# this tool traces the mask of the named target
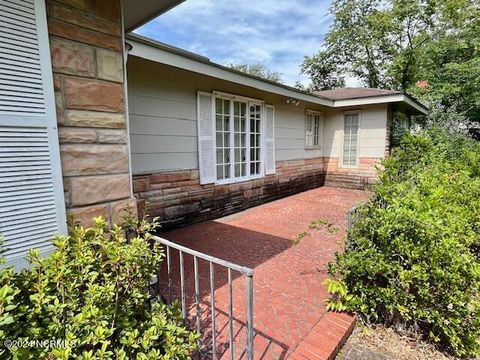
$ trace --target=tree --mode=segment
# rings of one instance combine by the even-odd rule
[[[333,0],[331,11],[334,19],[319,53],[311,57],[306,57],[302,66],[302,72],[309,75],[315,88],[321,89],[335,87],[342,83],[343,78],[349,74],[359,78],[365,86],[409,91],[428,103],[439,104],[447,109],[455,109],[471,121],[480,122],[480,18],[480,1],[471,0]],[[414,85],[419,81],[425,81],[428,85],[420,90]]]
[[[256,64],[228,64],[227,66],[233,69],[244,73],[262,78],[271,81],[279,83],[283,83],[281,76],[281,73],[272,71],[262,64],[258,63]]]
[[[344,78],[341,73],[336,72],[338,69],[334,57],[329,54],[328,51],[321,51],[312,57],[306,57],[301,69],[302,73],[306,74],[311,78],[313,90],[327,90],[344,87],[345,83]]]

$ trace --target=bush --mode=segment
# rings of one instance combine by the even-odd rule
[[[4,348],[1,356],[22,359],[166,359],[188,359],[195,346],[196,335],[185,328],[180,312],[176,306],[169,306],[152,301],[149,291],[149,283],[161,263],[163,255],[158,245],[149,243],[149,234],[127,240],[123,235],[123,230],[116,226],[111,231],[105,232],[105,222],[100,218],[96,218],[96,227],[87,229],[77,226],[72,229],[69,237],[55,236],[53,240],[56,250],[50,256],[41,258],[37,252],[31,251],[29,256],[30,268],[16,274],[10,269],[0,271],[0,338],[21,341],[23,345],[28,344],[33,346]],[[37,341],[64,340],[47,347],[39,347]]]
[[[480,229],[480,143],[461,135],[436,128],[414,135],[406,135],[391,157],[384,161],[379,183],[373,189],[374,195],[369,202],[360,208],[354,222],[354,226],[348,237],[347,251],[336,256],[336,262],[329,265],[330,273],[339,279],[326,281],[328,289],[334,296],[328,305],[331,310],[357,311],[366,322],[381,322],[402,329],[418,332],[444,349],[458,356],[474,356],[479,354],[480,322],[480,265],[479,261]]]

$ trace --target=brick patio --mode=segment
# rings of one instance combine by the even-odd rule
[[[254,269],[254,326],[256,334],[254,339],[255,359],[332,359],[354,326],[354,319],[346,314],[327,313],[324,302],[328,294],[322,284],[327,275],[325,265],[333,259],[335,252],[342,249],[346,222],[346,211],[358,203],[367,199],[369,195],[363,191],[321,187],[253,208],[231,216],[194,225],[162,234],[165,238],[208,254]],[[219,358],[229,359],[228,338],[228,288],[226,270],[215,267],[215,285],[217,344]],[[233,280],[234,308],[235,359],[244,357],[245,331],[245,279],[238,275]],[[202,328],[208,329],[211,322],[209,310],[209,281],[208,264],[200,263],[200,286],[203,305]],[[193,260],[186,255],[185,260],[187,304],[192,304],[193,290]],[[326,220],[331,226],[320,225],[318,230],[310,230],[307,225],[314,220]],[[178,257],[173,256],[174,283],[178,283]],[[292,244],[298,233],[309,232],[297,245]],[[194,308],[190,307],[190,313],[194,314]]]

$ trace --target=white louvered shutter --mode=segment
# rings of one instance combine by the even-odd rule
[[[275,164],[275,156],[274,133],[274,120],[275,114],[274,107],[270,105],[266,105],[265,138],[265,174],[267,175],[271,174],[275,174],[276,169]]]
[[[54,232],[66,233],[65,208],[61,172],[55,110],[55,104],[45,8],[45,2],[41,0],[0,0],[0,234],[4,239],[5,256],[8,264],[20,267],[24,264],[23,259],[30,248],[35,248],[43,252],[52,249],[51,239]]]
[[[198,112],[197,116],[198,122],[198,143],[199,161],[200,183],[205,184],[214,183],[216,179],[215,152],[214,134],[215,134],[213,117],[213,97],[211,93],[198,92],[197,100]]]

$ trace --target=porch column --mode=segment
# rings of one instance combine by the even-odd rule
[[[126,101],[124,86],[123,35],[120,0],[59,0],[53,1],[47,0],[47,11],[59,134],[60,149],[67,213],[74,215],[76,219],[85,225],[91,225],[93,217],[101,215],[110,223],[120,223],[124,208],[131,207],[135,212],[136,202],[132,195],[127,128]]]

